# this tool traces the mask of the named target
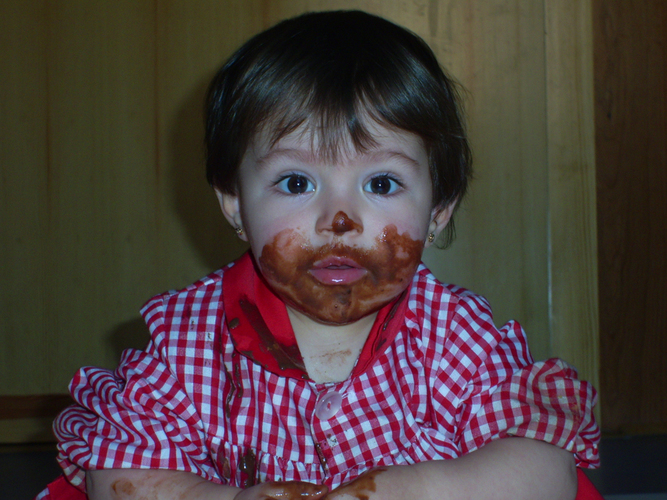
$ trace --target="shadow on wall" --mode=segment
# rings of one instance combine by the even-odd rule
[[[137,318],[124,322],[112,330],[107,336],[107,342],[113,353],[116,360],[120,360],[122,353],[125,349],[132,348],[141,350],[145,349],[150,338],[149,331],[142,317]]]
[[[205,173],[204,121],[204,102],[211,75],[197,84],[182,104],[171,128],[170,141],[171,166],[170,177],[172,184],[173,206],[189,239],[206,265],[213,271],[237,258],[247,249],[247,245],[236,237],[235,233],[222,214],[213,190],[207,183]]]

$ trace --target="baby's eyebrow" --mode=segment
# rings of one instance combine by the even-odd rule
[[[409,155],[402,151],[398,150],[378,150],[374,151],[370,151],[366,154],[370,159],[372,161],[382,162],[382,161],[398,159],[401,162],[405,162],[411,167],[415,169],[419,169],[420,165],[418,161]]]
[[[277,158],[286,157],[284,158],[292,159],[301,163],[314,163],[316,160],[315,155],[308,151],[290,148],[272,148],[265,154],[257,158],[256,164],[259,169],[264,167],[271,161]]]
[[[323,155],[317,155],[310,150],[306,150],[291,148],[272,148],[265,154],[257,159],[256,164],[259,169],[265,168],[268,163],[276,159],[283,158],[290,159],[303,164],[315,164]],[[361,153],[359,156],[363,161],[375,163],[380,163],[386,161],[396,160],[402,163],[406,163],[410,167],[416,169],[420,168],[419,162],[403,151],[390,149],[372,150]]]

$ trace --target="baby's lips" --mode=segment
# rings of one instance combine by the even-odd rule
[[[313,263],[313,268],[320,269],[318,268],[337,267],[341,267],[360,268],[362,267],[354,260],[348,257],[337,256],[328,256],[317,261]]]

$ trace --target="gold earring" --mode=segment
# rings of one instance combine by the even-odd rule
[[[244,232],[242,228],[240,227],[235,227],[235,231],[237,235],[238,236],[240,237]]]
[[[428,241],[429,243],[433,243],[435,239],[435,235],[432,231],[428,236]]]

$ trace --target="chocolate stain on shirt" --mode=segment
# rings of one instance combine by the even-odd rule
[[[277,360],[280,369],[297,369],[305,372],[306,368],[297,345],[289,346],[283,345],[277,342],[263,318],[257,306],[246,298],[239,300],[239,304],[247,319],[262,341],[261,349],[269,353]],[[252,353],[248,352],[242,353],[252,359]]]
[[[239,398],[243,398],[243,390],[242,377],[240,371],[240,365],[238,361],[238,355],[235,350],[232,354],[232,374],[229,373],[226,368],[223,368],[225,372],[225,379],[230,383],[230,389],[226,398],[224,408],[224,414],[226,418],[230,418],[231,414],[230,408],[231,406],[231,402],[234,397]]]
[[[239,462],[239,468],[242,474],[241,481],[241,487],[245,489],[256,484],[256,477],[257,467],[255,454],[252,449],[248,449]]]
[[[319,459],[321,468],[325,477],[327,477],[329,474],[328,466],[326,458],[323,452],[319,443],[315,443],[314,445]]]
[[[227,457],[225,457],[222,464],[221,469],[221,474],[222,478],[226,481],[229,481],[231,478],[231,468],[229,460]]]

